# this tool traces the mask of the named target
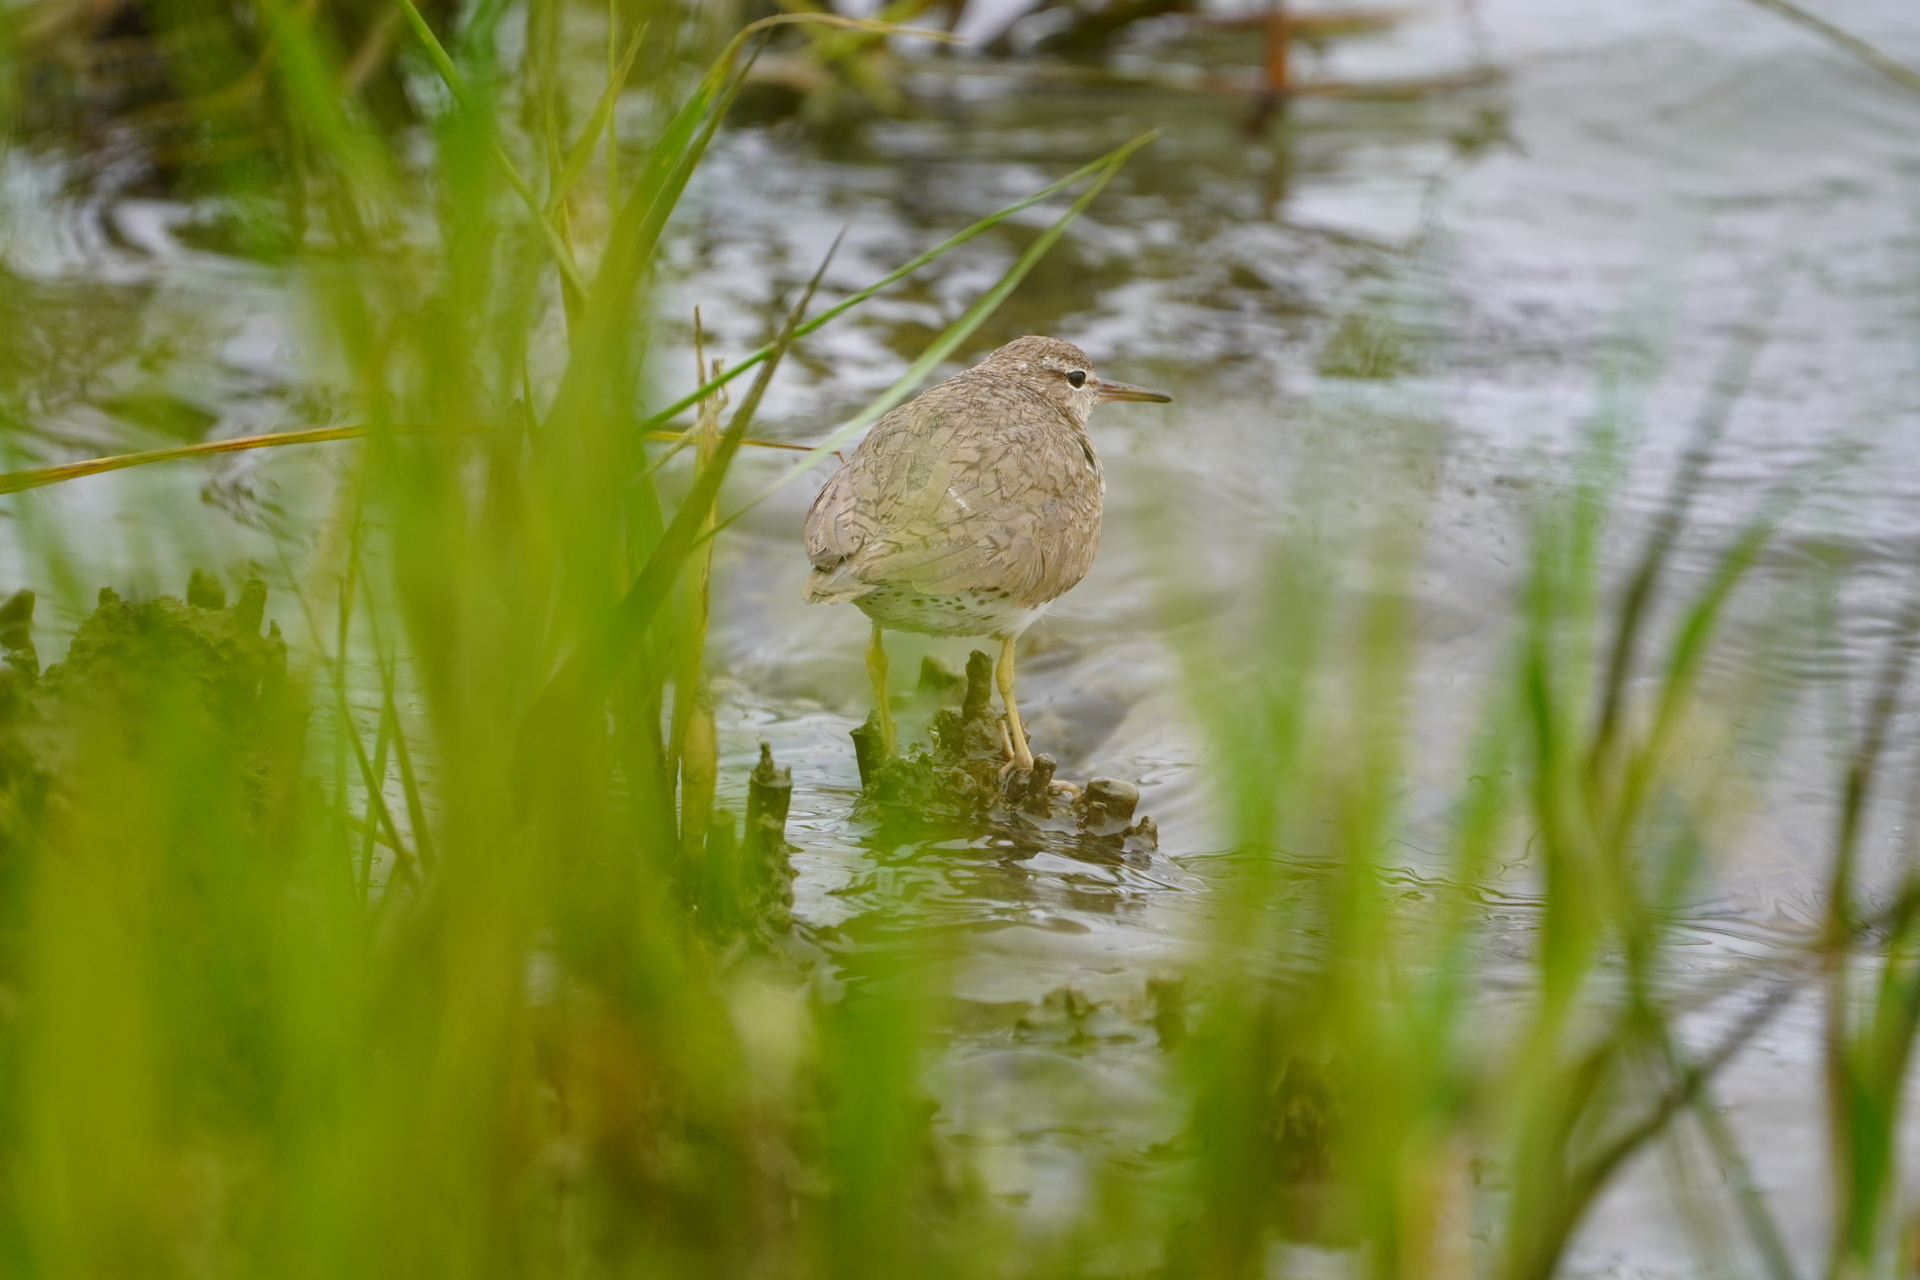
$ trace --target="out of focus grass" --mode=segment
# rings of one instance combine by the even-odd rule
[[[225,199],[252,250],[280,265],[353,409],[356,444],[297,578],[303,633],[261,639],[258,595],[106,609],[58,672],[37,676],[16,600],[0,624],[15,661],[0,700],[0,1261],[16,1276],[1262,1276],[1288,1268],[1284,1240],[1347,1249],[1354,1269],[1383,1277],[1552,1275],[1598,1197],[1644,1149],[1668,1148],[1705,1268],[1810,1275],[1789,1251],[1714,1094],[1714,1076],[1787,999],[1825,993],[1833,1276],[1903,1267],[1896,1129],[1920,997],[1920,881],[1862,903],[1857,857],[1920,621],[1910,608],[1871,684],[1834,783],[1835,854],[1824,930],[1721,991],[1690,988],[1671,957],[1675,922],[1741,833],[1765,781],[1735,762],[1757,760],[1798,687],[1760,648],[1743,680],[1706,678],[1734,600],[1794,494],[1759,508],[1690,593],[1667,590],[1666,562],[1700,476],[1685,468],[1624,596],[1605,580],[1600,552],[1630,433],[1602,412],[1571,484],[1538,497],[1518,621],[1490,675],[1444,822],[1404,812],[1422,716],[1410,579],[1422,550],[1417,479],[1273,551],[1256,621],[1190,648],[1193,707],[1215,742],[1233,854],[1216,864],[1214,926],[1184,984],[1165,984],[1161,1039],[1184,1129],[1151,1176],[1099,1167],[1073,1221],[1033,1224],[986,1196],[965,1152],[937,1137],[922,1079],[942,1036],[938,993],[899,982],[829,998],[779,958],[781,872],[713,801],[717,749],[702,664],[709,546],[724,478],[788,342],[815,319],[799,296],[780,341],[710,381],[689,450],[648,440],[667,420],[641,376],[660,237],[762,37],[709,9],[621,12],[585,53],[572,34],[603,15],[550,0],[343,16],[269,0],[227,7],[183,1],[144,8],[167,62],[178,182]],[[355,53],[382,30],[427,109],[420,136],[366,103]],[[35,427],[30,319],[0,303],[3,425],[20,443]],[[1048,248],[1046,236],[854,426],[910,393]],[[657,105],[621,164],[603,153],[615,80]],[[34,66],[59,11],[8,11],[8,70]],[[1679,1024],[1708,993],[1733,1011],[1704,1045]],[[1437,445],[1415,426],[1400,435],[1408,477],[1433,473]],[[1125,159],[1126,149],[1088,168],[1074,215]],[[1502,899],[1509,868],[1531,868],[1537,896]],[[654,485],[663,464],[688,468],[676,501]]]

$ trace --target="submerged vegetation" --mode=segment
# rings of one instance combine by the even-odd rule
[[[1089,1154],[1072,1191],[1040,1210],[991,1196],[969,1136],[935,1102],[955,940],[904,890],[889,926],[911,954],[838,974],[791,911],[781,768],[763,757],[745,810],[728,800],[704,655],[715,540],[772,489],[727,489],[771,380],[803,336],[1004,217],[1072,195],[895,383],[780,475],[791,483],[955,355],[1149,139],[1132,141],[830,307],[796,289],[774,341],[664,405],[645,369],[668,223],[770,31],[800,26],[828,59],[878,47],[884,23],[798,11],[735,23],[724,6],[566,7],[557,0],[367,10],[261,1],[132,5],[164,64],[144,143],[154,179],[213,202],[207,235],[279,272],[334,399],[260,446],[341,451],[272,578],[282,638],[260,580],[196,575],[183,600],[102,595],[60,664],[41,673],[28,594],[0,608],[0,1267],[24,1276],[1270,1276],[1339,1259],[1373,1277],[1552,1276],[1600,1198],[1649,1152],[1662,1156],[1703,1272],[1851,1277],[1911,1271],[1910,1203],[1896,1141],[1920,1007],[1920,868],[1904,853],[1887,882],[1862,849],[1903,780],[1887,776],[1889,726],[1909,709],[1920,577],[1871,670],[1833,701],[1832,862],[1820,921],[1709,974],[1676,959],[1676,932],[1763,805],[1778,722],[1809,690],[1779,654],[1782,630],[1831,642],[1842,564],[1810,553],[1751,609],[1757,569],[1819,477],[1787,481],[1738,526],[1701,582],[1666,572],[1725,420],[1710,410],[1626,581],[1610,581],[1603,551],[1631,452],[1634,359],[1611,357],[1570,478],[1534,488],[1515,624],[1486,663],[1471,740],[1436,750],[1422,711],[1415,574],[1446,444],[1432,422],[1373,420],[1379,484],[1338,500],[1304,467],[1301,529],[1265,548],[1269,567],[1234,620],[1171,630],[1195,718],[1214,745],[1226,853],[1207,861],[1204,924],[1181,964],[1141,974],[1131,1038],[1161,1060],[1153,1105],[1176,1117],[1169,1142]],[[1821,1008],[1832,1242],[1824,1259],[1795,1256],[1715,1090],[1721,1071],[1796,1001]],[[109,467],[55,465],[35,428],[57,387],[61,299],[0,280],[0,425],[18,470],[0,480],[34,588],[72,593],[69,531],[39,491]],[[1030,849],[1153,865],[1152,831],[1111,782],[1059,812],[1042,781],[993,820],[1034,831]],[[964,826],[989,802],[919,794],[937,766],[994,785],[982,675],[917,772],[879,773],[873,801]],[[0,15],[17,140],[34,132],[51,35],[89,22],[77,6]],[[1362,315],[1334,327],[1322,372],[1374,384],[1418,368],[1398,329]],[[1098,1009],[1068,990],[1024,1016],[1089,1045]],[[192,557],[185,516],[154,513],[141,536]],[[1159,585],[1169,620],[1196,608],[1172,573]],[[1451,801],[1417,811],[1409,796],[1438,785]],[[218,440],[159,449],[163,466]]]

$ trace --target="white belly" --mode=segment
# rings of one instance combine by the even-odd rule
[[[1018,635],[1044,612],[1047,606],[1024,606],[994,592],[972,591],[942,595],[916,591],[911,588],[885,586],[857,598],[855,602],[879,627],[933,635],[956,636],[989,635],[999,637]]]

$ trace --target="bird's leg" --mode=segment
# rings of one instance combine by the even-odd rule
[[[890,758],[897,754],[895,728],[891,714],[887,690],[888,662],[883,643],[883,629],[877,623],[872,630],[872,639],[867,652],[866,663],[874,691],[876,709],[880,724],[884,754]]]
[[[1004,639],[1000,658],[996,670],[997,681],[1005,709],[1007,725],[1012,742],[1014,767],[1024,770],[1032,769],[1034,762],[1017,708],[1014,691],[1015,637],[1009,636]]]

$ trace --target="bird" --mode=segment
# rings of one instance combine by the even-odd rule
[[[975,366],[937,385],[883,416],[818,493],[805,519],[804,544],[811,567],[802,592],[807,603],[855,603],[873,623],[867,658],[885,753],[896,755],[896,736],[888,702],[885,629],[943,636],[989,636],[1001,641],[995,674],[1005,713],[1009,768],[1031,769],[1034,761],[1015,699],[1015,641],[1049,606],[1083,578],[1093,563],[1100,538],[1105,474],[1086,425],[1095,406],[1108,401],[1171,402],[1165,393],[1100,378],[1084,350],[1062,339],[1026,335],[995,350]]]

